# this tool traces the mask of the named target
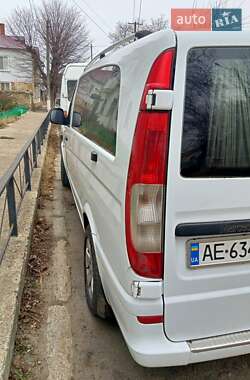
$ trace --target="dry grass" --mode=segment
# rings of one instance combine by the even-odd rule
[[[53,244],[53,239],[52,226],[46,214],[44,209],[51,207],[51,202],[54,196],[55,162],[56,156],[59,149],[59,137],[57,128],[52,128],[48,143],[48,148],[45,161],[42,178],[40,194],[34,227],[32,235],[32,239],[24,288],[16,338],[15,348],[9,380],[33,380],[40,379],[41,363],[41,359],[38,342],[41,340],[42,332],[41,326],[46,325],[46,309],[48,300],[44,298],[43,290],[45,285],[46,278],[49,274],[50,256]]]
[[[5,128],[6,126],[6,122],[1,120],[0,121],[0,130]]]
[[[18,117],[11,117],[9,118],[8,118],[4,120],[0,120],[0,130],[6,128],[8,124],[14,123],[17,119],[18,121]]]

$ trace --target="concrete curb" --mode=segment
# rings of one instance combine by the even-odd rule
[[[22,205],[19,216],[19,234],[17,238],[11,238],[11,239],[0,268],[0,357],[0,380],[8,380],[15,341],[19,312],[24,284],[33,226],[40,186],[42,171],[46,155],[48,143],[49,129],[43,146],[41,156],[39,157],[38,166],[33,172],[32,179],[32,191],[26,193]]]

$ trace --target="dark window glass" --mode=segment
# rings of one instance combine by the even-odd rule
[[[4,56],[0,56],[0,70],[3,71],[7,71],[9,68],[9,58]]]
[[[181,167],[181,175],[189,177],[219,177],[250,176],[250,48],[246,47],[228,48],[195,48],[190,50],[187,60],[187,70],[185,104],[182,146]]]
[[[74,94],[74,92],[77,82],[77,80],[69,80],[68,79],[67,84],[68,100],[71,101]]]
[[[118,108],[120,84],[120,71],[118,67],[114,66],[109,66],[98,69],[96,69],[85,75],[80,80],[80,81],[75,100],[74,111],[81,113],[82,122],[81,127],[77,130],[85,136],[115,156]]]

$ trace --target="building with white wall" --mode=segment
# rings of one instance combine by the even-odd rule
[[[5,30],[5,25],[0,23],[0,91],[19,92],[29,93],[31,95],[33,103],[40,102],[41,85],[41,81],[36,69],[35,70],[32,61],[31,53],[27,51],[23,37],[11,36],[6,35]]]

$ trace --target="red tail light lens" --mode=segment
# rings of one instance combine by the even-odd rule
[[[154,316],[138,316],[137,319],[141,324],[155,324],[162,323],[163,321],[163,315],[158,315]]]
[[[162,278],[163,274],[163,254],[162,250],[163,220],[164,189],[165,189],[168,152],[168,145],[170,122],[170,116],[168,112],[150,111],[146,111],[146,97],[149,89],[171,89],[172,83],[172,76],[175,50],[171,49],[161,54],[156,60],[153,65],[147,80],[143,94],[134,137],[127,180],[126,205],[126,230],[127,248],[130,261],[132,267],[135,272],[142,276],[152,278]]]
[[[175,54],[175,49],[169,49],[158,56],[153,65],[149,74],[144,90],[142,98],[140,110],[146,110],[146,95],[150,89],[172,89],[173,75],[174,62]]]

